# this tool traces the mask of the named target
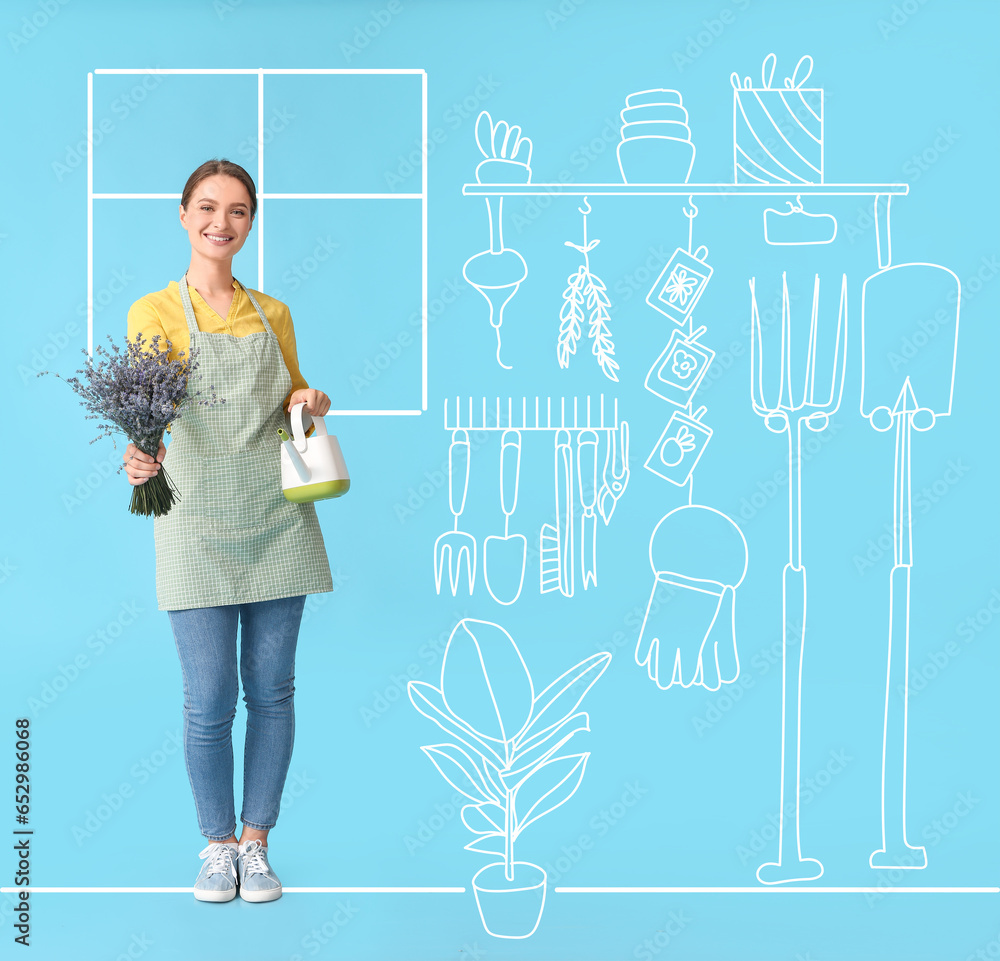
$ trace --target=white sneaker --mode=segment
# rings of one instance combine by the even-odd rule
[[[238,854],[238,845],[232,842],[220,843],[211,842],[200,852],[199,857],[205,861],[194,884],[194,895],[196,899],[204,901],[221,902],[232,900],[237,894],[237,877],[236,862]]]
[[[238,858],[239,893],[244,900],[252,902],[261,902],[279,899],[283,893],[281,883],[267,861],[267,848],[258,838],[238,846]]]

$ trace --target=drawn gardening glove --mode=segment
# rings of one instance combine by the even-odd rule
[[[697,505],[676,508],[660,520],[650,538],[649,556],[655,579],[634,657],[660,689],[698,684],[712,690],[737,678],[739,668],[733,623],[734,592],[745,574],[747,559],[746,544],[741,531],[731,519],[714,509]]]
[[[735,681],[739,673],[739,662],[735,632],[735,592],[733,587],[726,585],[720,595],[715,616],[703,643],[699,656],[699,666],[695,681],[709,690],[716,691],[723,684]]]

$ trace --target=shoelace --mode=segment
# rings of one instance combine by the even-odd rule
[[[269,866],[266,860],[266,853],[261,842],[256,839],[249,843],[243,852],[244,877],[254,874],[265,874],[269,873]]]
[[[235,867],[233,861],[233,853],[231,847],[226,844],[210,844],[200,856],[208,859],[208,875],[217,874],[235,875]]]

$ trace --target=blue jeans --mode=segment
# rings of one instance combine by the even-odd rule
[[[246,604],[168,611],[183,674],[184,689],[183,726],[184,755],[201,833],[210,840],[223,840],[235,833],[232,730],[239,692],[238,667],[247,708],[242,823],[265,831],[275,825],[292,751],[294,735],[294,658],[305,595]],[[238,666],[237,659],[237,624],[243,625]]]

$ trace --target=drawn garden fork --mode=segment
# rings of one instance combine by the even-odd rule
[[[751,353],[751,399],[754,412],[763,417],[768,431],[788,434],[789,520],[789,560],[783,569],[782,729],[778,853],[778,861],[761,864],[756,873],[760,883],[775,884],[820,878],[824,870],[820,861],[802,856],[800,838],[800,770],[802,657],[806,617],[806,571],[802,561],[801,526],[801,461],[803,425],[814,432],[823,430],[841,403],[847,352],[846,274],[842,282],[830,392],[824,400],[817,400],[815,378],[818,322],[819,276],[815,277],[804,385],[798,398],[793,388],[789,299],[786,276],[782,274],[781,377],[777,404],[766,403],[763,387],[762,340],[759,314],[755,294],[755,277],[750,280],[752,307]],[[788,852],[786,831],[794,830],[794,852]]]

